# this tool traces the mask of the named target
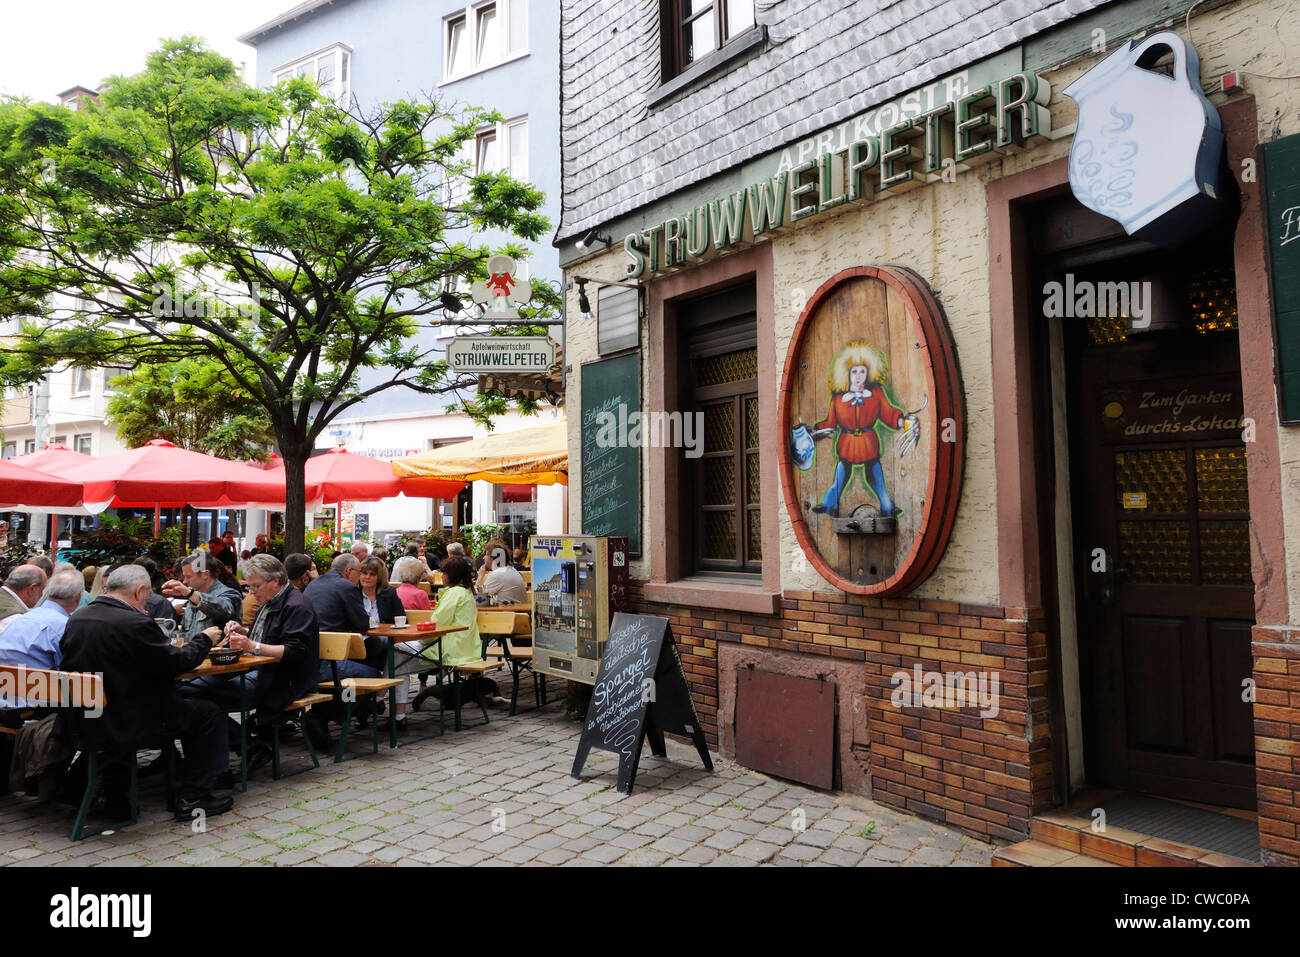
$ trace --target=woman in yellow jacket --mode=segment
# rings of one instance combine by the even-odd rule
[[[449,557],[440,566],[444,582],[431,618],[438,628],[465,628],[445,635],[441,642],[442,660],[438,660],[439,644],[432,638],[400,643],[396,647],[398,661],[394,674],[398,676],[436,669],[440,664],[449,667],[482,660],[482,646],[477,624],[477,606],[473,589],[473,568],[465,558]],[[398,729],[404,729],[409,691],[408,683],[404,683],[396,689]]]

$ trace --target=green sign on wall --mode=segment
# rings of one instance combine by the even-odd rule
[[[1300,424],[1300,133],[1262,145],[1263,212],[1268,243],[1269,271],[1275,328],[1279,400],[1282,421]]]
[[[639,555],[641,551],[640,500],[640,445],[634,442],[607,442],[608,435],[601,427],[604,416],[626,419],[629,413],[639,413],[641,406],[639,353],[628,354],[584,364],[581,368],[582,455],[581,464],[582,535],[627,536],[630,555]]]

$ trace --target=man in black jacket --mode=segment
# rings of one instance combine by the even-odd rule
[[[329,571],[310,583],[304,593],[314,608],[320,630],[330,632],[365,633],[369,627],[369,617],[364,608],[361,590],[359,586],[359,563],[353,555],[344,552],[334,559]]]
[[[225,631],[230,647],[277,659],[276,663],[257,670],[253,696],[260,724],[267,725],[290,702],[314,689],[318,680],[319,630],[317,616],[304,594],[289,584],[284,565],[272,555],[262,554],[248,558],[245,567],[247,584],[259,603],[258,614],[248,629],[235,621],[228,622]]]
[[[186,757],[175,818],[189,821],[199,809],[207,815],[222,814],[234,805],[231,796],[218,797],[210,793],[216,778],[228,765],[228,740],[225,716],[214,703],[181,697],[175,680],[202,662],[218,633],[214,627],[199,633],[185,647],[175,647],[144,610],[151,586],[147,571],[138,565],[123,565],[108,576],[103,594],[70,618],[61,642],[63,670],[101,673],[104,680],[105,706],[100,718],[85,718],[81,724],[89,744],[123,755],[179,737]],[[124,787],[120,776],[106,774],[105,789],[109,802],[119,801]]]
[[[258,731],[266,730],[291,701],[312,691],[318,681],[319,633],[316,614],[305,595],[290,584],[283,564],[269,553],[249,557],[245,565],[246,582],[259,603],[257,615],[248,629],[235,620],[226,624],[225,631],[230,647],[277,659],[276,663],[264,666],[250,676]],[[330,746],[328,736],[318,722],[305,721],[314,743],[326,749]],[[263,763],[265,746],[261,745],[250,758],[250,766]]]

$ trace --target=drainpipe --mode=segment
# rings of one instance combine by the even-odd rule
[[[33,419],[35,427],[35,450],[39,452],[49,443],[49,425],[50,381],[49,376],[44,376],[39,382],[34,393],[33,404]],[[52,560],[56,545],[54,531],[58,516],[51,516],[51,522],[47,525],[45,512],[33,512],[31,518],[28,535],[29,541],[49,531],[49,550]]]

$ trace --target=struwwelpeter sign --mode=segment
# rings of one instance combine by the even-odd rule
[[[749,242],[839,206],[923,185],[1003,150],[1045,138],[1050,132],[1050,85],[1033,72],[1020,72],[898,121],[874,135],[866,135],[786,169],[784,159],[776,174],[624,238],[624,250],[631,259],[626,275],[633,278],[669,269],[729,247]],[[834,145],[834,133],[828,133],[827,145]]]
[[[783,375],[779,415],[789,440],[782,448],[781,469],[785,502],[798,541],[812,566],[835,587],[855,594],[894,595],[909,592],[935,568],[945,548],[955,517],[963,464],[964,404],[954,344],[940,307],[924,281],[907,269],[891,267],[854,267],[836,274],[814,293],[797,322]]]
[[[464,373],[545,372],[555,364],[555,343],[546,337],[484,336],[462,336],[453,339],[447,349],[448,364],[454,372]]]

